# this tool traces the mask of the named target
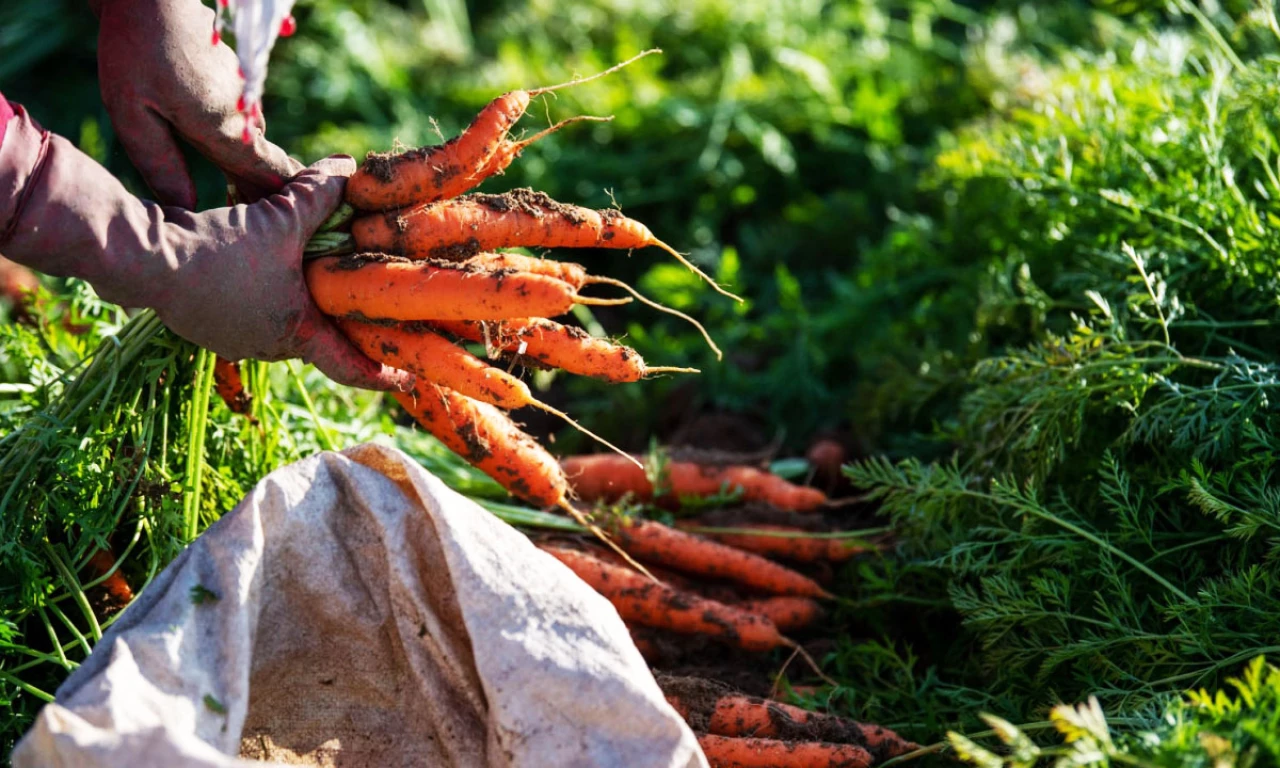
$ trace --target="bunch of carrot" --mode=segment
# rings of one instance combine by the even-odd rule
[[[566,120],[521,141],[508,136],[535,97],[603,76],[653,51],[649,51],[597,75],[554,86],[509,92],[492,101],[459,136],[443,144],[394,154],[371,153],[347,184],[346,200],[356,211],[349,228],[354,255],[321,255],[305,264],[305,275],[314,301],[368,357],[418,375],[415,390],[395,396],[420,425],[517,496],[538,505],[568,507],[569,486],[560,465],[505,413],[530,405],[569,418],[537,400],[523,381],[463,348],[462,343],[483,343],[487,356],[617,382],[636,382],[650,375],[692,370],[650,366],[633,350],[553,320],[579,304],[610,305],[639,300],[694,322],[690,317],[653,303],[619,281],[589,274],[581,265],[499,251],[504,248],[662,248],[716,285],[646,227],[614,210],[598,211],[560,203],[542,193],[524,189],[498,195],[469,192],[483,181],[504,171],[528,145],[572,122],[607,118],[580,117]],[[594,283],[626,288],[632,296],[618,299],[589,298],[581,290]]]

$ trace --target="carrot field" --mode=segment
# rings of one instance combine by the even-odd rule
[[[318,0],[297,6],[298,32],[275,48],[264,105],[271,138],[304,162],[342,152],[364,164],[348,186],[348,205],[312,243],[304,274],[315,302],[367,356],[421,375],[414,392],[391,395],[341,387],[299,361],[231,365],[171,334],[153,312],[117,309],[79,282],[0,273],[0,754],[7,754],[45,701],[160,570],[270,471],[318,452],[376,440],[396,447],[532,539],[615,605],[672,706],[692,725],[713,764],[847,765],[1280,766],[1280,617],[1280,22],[1272,0],[1036,2],[1009,0],[686,0],[680,3]],[[145,195],[97,100],[93,15],[77,0],[0,7],[0,89]],[[192,156],[203,205],[224,204],[224,179]]]

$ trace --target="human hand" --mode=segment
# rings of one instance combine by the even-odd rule
[[[304,244],[342,200],[346,180],[357,166],[349,156],[322,160],[299,173],[278,193],[251,204],[194,213],[166,208],[164,236],[181,266],[170,274],[170,288],[155,306],[158,315],[173,332],[232,361],[248,357],[261,360],[304,359],[339,383],[370,389],[409,391],[414,375],[377,363],[361,353],[314,304],[303,276],[302,259]]]
[[[248,125],[237,109],[242,85],[234,52],[224,43],[212,44],[214,12],[196,0],[89,0],[100,21],[98,56],[100,86],[104,104],[128,156],[162,204],[195,209],[197,192],[178,144],[179,136],[221,169],[246,200],[255,200],[275,192],[303,166],[265,138],[265,124]]]

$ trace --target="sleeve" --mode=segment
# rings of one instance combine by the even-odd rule
[[[6,129],[8,122],[14,115],[13,109],[2,93],[0,93],[0,146],[3,146]]]

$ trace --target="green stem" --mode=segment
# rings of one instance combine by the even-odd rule
[[[91,633],[95,642],[101,639],[102,630],[77,578],[71,571],[52,545],[46,540],[41,541],[47,556],[57,571],[89,625]],[[57,610],[51,605],[51,609]]]
[[[291,360],[287,364],[292,379],[307,410],[311,417],[323,449],[334,452],[339,450],[329,432],[324,426],[299,372]]]
[[[187,542],[193,541],[198,533],[204,459],[204,442],[207,429],[210,394],[212,390],[215,356],[211,352],[201,349],[196,356],[196,383],[190,405],[187,465],[184,481],[184,535]]]
[[[7,673],[0,671],[0,680],[4,680],[20,688],[30,694],[48,703],[54,702],[54,696],[19,679]]]

